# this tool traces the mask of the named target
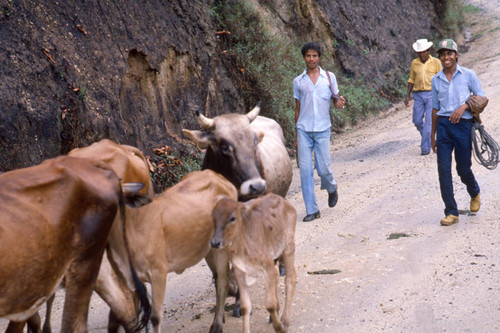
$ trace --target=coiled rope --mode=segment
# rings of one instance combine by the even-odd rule
[[[474,120],[471,130],[471,138],[473,149],[473,154],[477,162],[485,167],[490,170],[492,170],[496,168],[499,162],[499,146],[492,137],[488,134],[484,128],[484,126]]]

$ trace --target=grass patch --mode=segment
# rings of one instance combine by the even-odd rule
[[[470,14],[479,13],[483,11],[482,9],[476,6],[472,5],[463,5],[462,8],[463,12],[467,14]]]
[[[446,8],[444,16],[441,27],[441,34],[447,38],[456,38],[457,35],[463,31],[466,22],[465,18],[466,10],[472,10],[471,6],[463,6],[459,0],[448,0],[446,4]]]

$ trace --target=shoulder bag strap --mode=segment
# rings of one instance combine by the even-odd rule
[[[329,71],[326,71],[326,74],[328,78],[330,87],[332,94],[332,98],[335,100],[340,100],[340,98],[335,94],[333,86],[330,75]]]

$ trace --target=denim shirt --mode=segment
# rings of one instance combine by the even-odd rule
[[[332,95],[326,71],[320,68],[320,74],[315,86],[312,82],[305,70],[302,74],[296,77],[293,82],[293,88],[294,98],[300,102],[300,111],[299,118],[297,122],[297,128],[309,132],[321,132],[330,128],[331,124],[329,111]],[[334,74],[330,72],[330,76],[335,93],[338,94],[338,88],[336,78]]]
[[[464,67],[462,67],[457,64],[455,73],[454,73],[450,82],[449,83],[443,70],[437,73],[432,79],[432,102],[433,108],[439,110],[437,113],[438,116],[451,116],[451,114],[468,100],[472,92],[474,95],[485,96],[478,78],[474,71]],[[472,115],[468,109],[464,113],[461,118],[466,119],[471,119]]]

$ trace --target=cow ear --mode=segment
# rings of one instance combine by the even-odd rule
[[[228,198],[227,197],[226,195],[217,195],[217,196],[214,202],[214,206],[221,200],[224,198]]]
[[[209,145],[214,141],[214,137],[212,133],[210,132],[196,130],[192,130],[182,129],[182,133],[189,139],[200,145],[204,145],[208,146]]]

